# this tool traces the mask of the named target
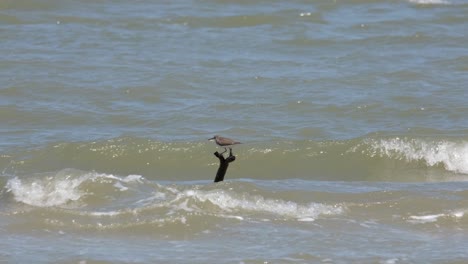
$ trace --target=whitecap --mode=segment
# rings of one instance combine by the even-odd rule
[[[129,175],[124,178],[120,180],[127,183],[132,182],[136,182],[140,183],[143,182],[143,176],[139,175]]]
[[[116,216],[122,214],[122,212],[116,211],[112,211],[108,212],[90,212],[87,214],[94,216],[100,217],[105,216],[111,216],[109,217]]]
[[[15,200],[29,205],[41,207],[61,206],[71,202],[79,200],[89,194],[84,190],[79,187],[86,181],[97,182],[102,182],[106,184],[113,182],[113,187],[120,191],[127,191],[129,188],[125,185],[128,183],[138,183],[142,182],[144,178],[139,175],[130,175],[123,178],[110,174],[91,172],[83,172],[69,169],[65,169],[50,175],[35,175],[21,179],[17,177],[9,179],[6,185],[7,191],[12,194]]]
[[[392,139],[372,140],[367,141],[373,152],[387,157],[399,159],[404,159],[408,161],[424,161],[429,166],[434,166],[440,164],[442,164],[446,170],[459,173],[468,174],[468,142],[453,142],[444,140],[442,141],[427,141],[419,139],[401,139],[397,137]]]
[[[427,223],[436,222],[438,219],[439,218],[444,216],[444,214],[434,214],[432,215],[412,216],[409,217],[410,220],[408,221],[415,223]]]
[[[114,188],[115,187],[121,191],[126,191],[130,188],[123,186],[121,182],[117,182],[114,184]]]
[[[409,0],[410,3],[424,5],[443,5],[450,4],[450,2],[446,0]]]
[[[452,211],[444,213],[437,214],[423,215],[414,215],[410,216],[408,221],[412,223],[429,223],[436,222],[441,218],[447,218],[457,220],[463,217],[464,217],[465,213],[467,210],[454,210],[456,211]]]
[[[341,214],[345,210],[340,206],[334,206],[317,203],[301,204],[291,201],[286,201],[279,199],[267,199],[259,195],[239,194],[223,191],[211,191],[207,192],[199,190],[189,190],[180,194],[174,201],[181,200],[179,209],[185,210],[187,211],[187,202],[184,198],[191,198],[203,203],[205,202],[209,202],[225,212],[232,213],[237,213],[241,211],[245,213],[260,214],[270,214],[275,217],[286,218],[294,218],[300,221],[313,221],[320,215],[326,215]],[[191,205],[192,209],[198,209],[196,205]]]
[[[85,194],[78,189],[79,185],[89,177],[87,175],[73,179],[46,179],[22,180],[16,177],[8,181],[6,187],[8,191],[12,193],[16,201],[35,206],[42,207],[46,207],[62,205],[68,202],[80,199]]]

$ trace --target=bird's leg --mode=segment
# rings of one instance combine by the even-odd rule
[[[224,149],[225,150],[221,153],[219,154],[224,154],[227,150],[225,146]]]

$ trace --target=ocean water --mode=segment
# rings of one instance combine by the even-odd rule
[[[0,263],[417,263],[468,263],[468,3],[464,0],[321,0],[275,1],[179,0],[175,1],[2,0],[0,6]],[[224,182],[213,183],[219,161],[212,153],[223,150],[207,140],[217,133],[244,142],[232,148],[237,160],[230,165]]]

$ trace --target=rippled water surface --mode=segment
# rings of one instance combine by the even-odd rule
[[[109,1],[7,0],[0,3],[0,262],[11,263],[464,263],[468,261],[468,115],[466,89],[468,85],[468,4],[463,0],[241,1],[208,0],[200,1]],[[244,143],[233,148],[236,161],[230,164],[224,183],[212,183],[219,163],[213,152],[221,150],[206,140],[216,134],[231,137]]]

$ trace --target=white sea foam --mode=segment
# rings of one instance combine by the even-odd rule
[[[121,191],[126,191],[129,189],[124,185],[133,182],[142,182],[142,176],[136,175],[131,175],[122,178],[111,174],[107,174],[92,172],[85,173],[71,170],[62,170],[52,175],[31,177],[23,179],[16,177],[9,180],[6,185],[8,192],[12,193],[15,200],[26,204],[40,207],[61,206],[73,201],[76,201],[88,194],[79,187],[85,182],[90,181],[94,182],[97,181],[107,182],[112,179],[113,187]]]
[[[143,178],[141,175],[130,175],[126,177],[122,178],[111,175],[102,174],[107,178],[111,178],[116,180],[118,181],[114,184],[114,188],[115,187],[121,191],[127,191],[129,188],[125,186],[124,187],[124,183],[131,183],[135,182],[137,183],[141,183]]]
[[[258,153],[267,154],[274,151],[272,150],[274,149],[268,148],[264,149],[252,148],[253,149],[249,149],[248,152],[251,153]]]
[[[184,197],[190,197],[202,202],[206,202],[208,201],[218,207],[222,210],[230,213],[234,212],[245,211],[252,213],[258,213],[262,214],[266,213],[285,218],[295,218],[301,221],[313,221],[320,215],[342,214],[344,210],[341,206],[334,206],[317,203],[311,203],[303,205],[290,201],[286,201],[278,199],[266,199],[262,196],[245,194],[239,195],[224,191],[212,191],[208,192],[197,190],[191,190],[183,193],[179,198]],[[186,204],[184,204],[185,209]]]
[[[129,175],[124,178],[121,178],[120,180],[127,183],[132,182],[136,182],[141,183],[143,181],[143,177],[140,175]]]
[[[114,188],[115,187],[121,191],[127,191],[128,189],[128,187],[124,186],[123,186],[121,182],[117,182],[114,184]]]
[[[408,220],[409,222],[414,223],[420,223],[418,224],[425,223],[429,223],[436,222],[441,218],[451,218],[456,220],[462,218],[465,214],[467,210],[455,210],[457,211],[452,211],[445,213],[436,214],[424,215],[420,215],[410,216]]]
[[[94,172],[89,174],[95,179],[100,178],[105,178],[117,180],[117,181],[122,182],[128,183],[131,182],[142,182],[143,177],[140,175],[129,175],[125,177],[121,177],[110,174],[100,173],[96,173]]]
[[[434,166],[440,164],[442,164],[446,170],[454,172],[468,174],[468,142],[433,141],[426,141],[418,139],[407,139],[396,138],[392,139],[372,140],[366,141],[372,147],[372,153],[377,155],[400,159],[404,159],[408,161],[424,161],[429,166]]]
[[[441,217],[445,216],[445,214],[435,214],[431,215],[413,216],[409,216],[410,222],[417,223],[426,223],[435,222]]]
[[[444,4],[442,5],[450,4],[450,2],[446,0],[409,0],[409,2],[414,4],[429,5],[439,5]]]
[[[81,198],[83,194],[77,187],[88,178],[86,177],[81,177],[73,179],[53,179],[48,178],[44,179],[22,180],[17,177],[9,180],[6,187],[14,196],[14,200],[35,206],[43,207],[56,206],[64,204],[70,201],[75,201]]]
[[[92,212],[86,213],[93,216],[101,217],[104,216],[110,216],[108,217],[116,216],[122,214],[122,212],[116,211],[111,211],[109,212]]]

